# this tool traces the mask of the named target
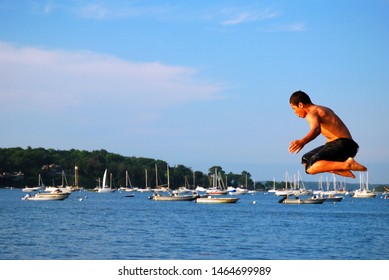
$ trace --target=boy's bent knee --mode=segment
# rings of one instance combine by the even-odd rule
[[[307,174],[313,175],[319,173],[317,170],[317,169],[312,163],[311,165],[307,166],[309,165],[306,166],[305,170]]]

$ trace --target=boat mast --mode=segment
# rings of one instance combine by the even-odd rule
[[[78,177],[78,167],[79,166],[75,165],[75,187],[77,188],[79,186]]]
[[[195,182],[195,171],[193,171],[193,189],[196,189]]]
[[[148,173],[147,175],[147,169],[145,169],[145,187],[147,190],[148,186],[148,175],[147,177]]]
[[[156,190],[158,187],[158,180],[157,167],[157,163],[155,163],[155,181],[156,179],[155,185]]]
[[[167,180],[168,184],[167,182],[168,186],[167,186],[169,190],[170,188],[170,182],[169,169],[169,165],[167,165]]]

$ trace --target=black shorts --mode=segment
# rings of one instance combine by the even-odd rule
[[[339,138],[315,149],[305,154],[302,158],[302,162],[305,166],[305,170],[311,166],[316,162],[320,160],[337,161],[342,162],[346,161],[350,157],[354,158],[358,151],[359,146],[354,140],[346,138]]]

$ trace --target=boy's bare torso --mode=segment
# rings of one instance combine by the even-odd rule
[[[347,138],[352,139],[351,134],[346,126],[340,118],[330,109],[326,107],[312,104],[307,111],[306,119],[311,126],[319,125],[321,130],[322,135],[327,138],[327,142],[335,140],[339,138]]]

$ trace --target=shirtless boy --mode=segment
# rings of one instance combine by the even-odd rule
[[[311,129],[306,136],[299,140],[295,140],[290,143],[289,152],[297,154],[305,145],[313,140],[321,134],[327,139],[325,145],[319,147],[303,155],[302,162],[308,174],[315,174],[325,172],[333,173],[347,177],[356,178],[352,171],[367,171],[366,167],[360,164],[353,159],[357,153],[359,146],[353,139],[348,129],[341,119],[330,109],[326,107],[317,105],[312,103],[310,98],[304,91],[295,91],[290,98],[290,104],[296,115],[307,120]]]

